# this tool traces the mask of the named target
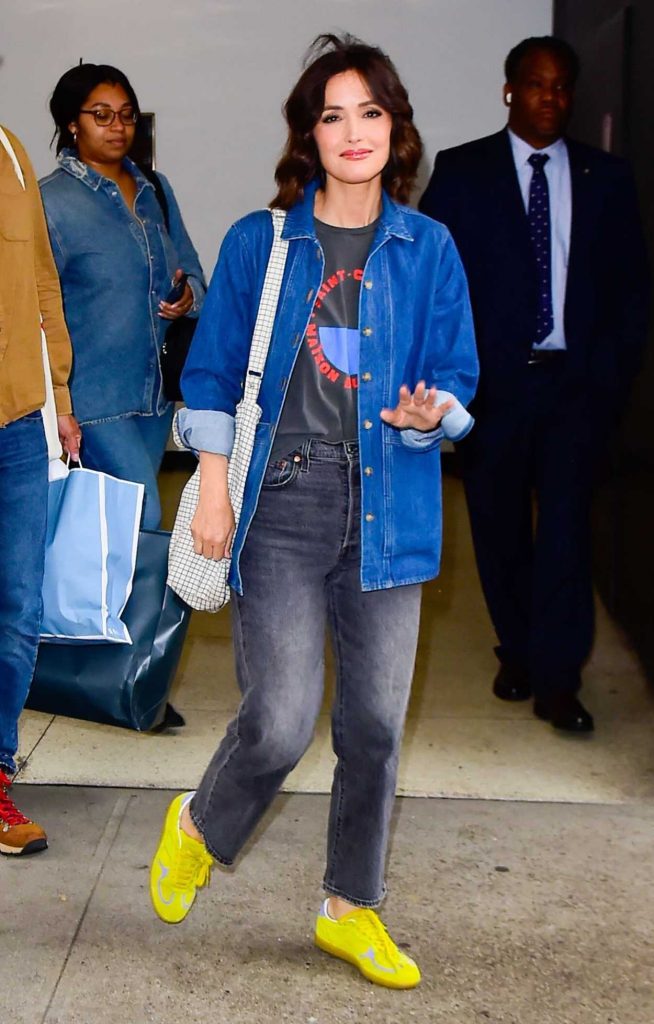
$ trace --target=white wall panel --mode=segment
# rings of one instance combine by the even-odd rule
[[[523,37],[551,31],[552,0],[329,0],[113,0],[0,0],[0,119],[22,138],[40,176],[54,167],[54,153],[48,149],[53,130],[46,104],[59,76],[80,59],[119,66],[132,81],[143,109],[157,111],[157,166],[170,177],[207,273],[213,266],[219,242],[230,223],[248,210],[266,204],[274,191],[272,171],[285,138],[280,106],[299,73],[304,52],[313,38],[322,31],[347,30],[383,47],[392,57],[409,89],[427,153],[421,177],[424,186],[436,150],[496,130],[505,122],[501,100],[502,66],[507,50]]]

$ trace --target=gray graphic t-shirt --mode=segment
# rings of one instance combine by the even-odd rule
[[[359,356],[359,292],[365,264],[378,222],[359,228],[339,228],[315,220],[315,230],[325,256],[325,273],[291,378],[272,450],[272,458],[278,458],[293,451],[307,438],[316,438],[331,442],[354,441],[358,438],[357,399]]]

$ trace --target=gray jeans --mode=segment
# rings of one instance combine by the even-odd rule
[[[270,464],[241,559],[244,596],[233,595],[232,614],[237,676],[242,695],[240,708],[205,773],[191,805],[191,815],[215,859],[230,865],[286,778],[311,742],[323,695],[325,630],[328,624],[336,663],[336,690],[332,713],[333,748],[338,758],[332,788],[324,889],[359,906],[377,906],[385,895],[384,874],[389,825],[395,789],[399,751],[416,652],[421,590],[419,584],[363,593],[360,582],[360,480],[357,444],[308,441],[296,452]]]

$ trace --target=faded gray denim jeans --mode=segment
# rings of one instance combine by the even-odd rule
[[[378,906],[385,893],[384,874],[390,817],[395,793],[398,758],[417,645],[421,589],[420,584],[362,593],[360,579],[360,484],[358,446],[353,443],[332,444],[310,440],[296,452],[268,465],[256,513],[241,558],[244,595],[232,595],[232,615],[237,675],[243,701],[206,771],[189,810],[215,860],[230,865],[311,741],[323,697],[325,632],[328,625],[336,663],[336,690],[332,713],[332,738],[337,761],[332,788],[324,890],[360,906]]]

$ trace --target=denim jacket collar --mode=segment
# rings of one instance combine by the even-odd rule
[[[319,186],[318,178],[314,180],[304,187],[304,196],[288,211],[282,235],[284,239],[290,240],[305,237],[316,239],[314,223],[314,204],[315,194]],[[388,196],[386,192],[382,190],[382,210],[379,223],[379,229],[388,237],[393,235],[408,241],[413,241],[414,237],[408,226],[406,217],[401,208]]]
[[[64,148],[59,155],[58,160],[60,167],[94,191],[99,189],[106,178],[80,160],[73,148]],[[127,157],[123,157],[122,165],[130,172],[137,182],[139,193],[144,184],[153,187],[134,162]]]

